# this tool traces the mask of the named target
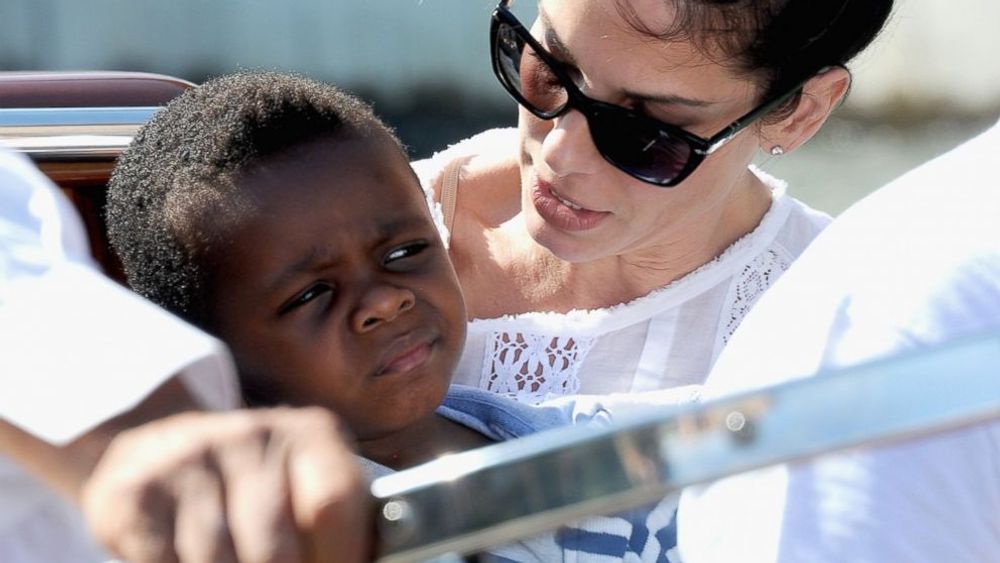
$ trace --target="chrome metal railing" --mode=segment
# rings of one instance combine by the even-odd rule
[[[885,361],[876,362],[743,395],[686,407],[598,432],[581,428],[565,428],[458,454],[375,480],[371,489],[379,504],[380,561],[387,563],[422,561],[442,555],[472,553],[546,531],[588,515],[609,514],[656,501],[685,487],[767,465],[800,460],[841,449],[910,438],[1000,417],[1000,332]],[[558,475],[558,486],[537,486],[550,481]]]
[[[51,162],[102,159],[114,159],[126,147],[137,130],[160,108],[156,107],[72,107],[68,108],[0,108],[0,144],[25,154],[37,161]]]

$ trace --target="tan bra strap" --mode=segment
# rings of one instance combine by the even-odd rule
[[[451,161],[447,164],[443,173],[442,185],[441,202],[445,225],[450,233],[453,231],[453,227],[457,197],[457,193],[461,169],[464,164],[468,161],[469,157],[461,157]]]

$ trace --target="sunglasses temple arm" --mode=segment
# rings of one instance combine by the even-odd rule
[[[805,80],[794,88],[784,94],[773,99],[751,110],[734,121],[721,132],[708,139],[707,148],[700,152],[705,155],[711,154],[723,146],[753,122],[766,115],[776,108],[785,103],[794,96],[800,92],[805,82]]]

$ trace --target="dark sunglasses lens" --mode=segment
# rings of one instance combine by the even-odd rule
[[[506,23],[499,23],[496,30],[493,49],[495,67],[503,84],[524,105],[535,114],[545,117],[557,115],[567,103],[568,95],[555,73],[519,34],[512,26]]]
[[[612,164],[633,176],[648,182],[663,185],[668,184],[683,171],[692,155],[692,148],[687,142],[666,132],[661,128],[637,116],[624,111],[595,108],[589,118],[589,124],[596,148]]]

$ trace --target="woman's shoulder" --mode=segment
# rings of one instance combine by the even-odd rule
[[[492,129],[455,144],[427,159],[412,163],[423,187],[435,201],[441,204],[445,222],[449,229],[459,231],[465,228],[481,229],[497,227],[516,215],[520,209],[520,175],[517,157],[518,151],[517,129]]]
[[[830,215],[788,195],[782,195],[783,203],[788,208],[788,212],[774,236],[772,246],[778,246],[785,249],[792,258],[797,258],[816,237],[832,223],[833,219]]]
[[[753,240],[758,252],[776,245],[782,248],[794,259],[832,222],[831,215],[813,208],[787,193],[787,183],[752,165],[751,170],[771,191],[772,203],[759,225],[745,237],[742,245],[739,240],[735,246],[745,245]]]
[[[458,163],[461,168],[463,184],[468,179],[475,180],[482,176],[488,177],[495,176],[498,171],[516,161],[518,143],[517,130],[513,128],[500,128],[484,131],[451,145],[427,158],[412,162],[413,167],[423,187],[428,191],[434,192],[436,200],[441,198],[440,189],[445,173],[449,166]]]

